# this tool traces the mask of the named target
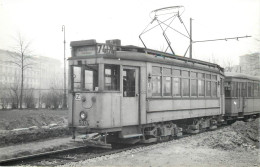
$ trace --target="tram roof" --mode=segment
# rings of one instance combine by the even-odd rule
[[[187,57],[176,55],[169,53],[142,47],[132,45],[128,45],[122,46],[120,41],[119,39],[120,43],[119,45],[103,43],[97,43],[95,39],[93,39],[89,40],[73,41],[70,43],[71,47],[94,46],[93,45],[97,46],[98,45],[106,45],[106,46],[115,48],[114,52],[118,54],[116,55],[121,55],[120,53],[124,52],[128,52],[128,54],[132,54],[134,55],[137,53],[139,53],[151,56],[169,58],[182,61],[196,63],[203,65],[216,67],[220,69],[222,71],[224,71],[224,69],[217,64],[212,63],[196,59],[192,59]],[[72,59],[74,58],[70,58],[68,59]]]
[[[226,72],[224,73],[226,77],[235,78],[244,79],[255,80],[260,81],[260,77],[257,76],[253,76],[248,74],[240,73],[230,72]]]

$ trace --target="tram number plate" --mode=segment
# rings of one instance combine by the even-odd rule
[[[82,121],[84,120],[79,120],[79,125],[83,126],[87,126],[88,124],[88,122],[86,120]]]

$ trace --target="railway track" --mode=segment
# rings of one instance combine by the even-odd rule
[[[122,152],[129,150],[148,146],[153,145],[158,143],[152,143],[150,144],[128,145],[127,146],[121,145],[123,146],[113,149],[97,148],[86,146],[80,146],[71,148],[48,152],[25,156],[0,161],[0,166],[21,165],[45,166],[54,166],[61,165],[72,162],[77,162],[102,156],[114,154]],[[197,134],[186,134],[181,137],[170,139],[173,140],[177,140],[183,138],[184,138],[195,135]],[[215,130],[220,129],[225,127],[228,125],[224,125],[220,127]],[[208,131],[208,130],[197,133],[199,134]]]
[[[75,152],[86,148],[86,146],[78,146],[80,147],[75,147],[67,149],[57,150],[58,151],[53,151],[42,153],[35,154],[31,155],[18,157],[4,160],[0,161],[0,166],[5,166],[21,164],[34,161],[40,160],[44,158],[49,158],[47,157],[55,156],[59,154],[63,154],[71,152]]]

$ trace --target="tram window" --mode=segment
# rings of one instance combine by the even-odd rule
[[[189,71],[182,71],[182,76],[185,77],[189,77]]]
[[[242,97],[246,97],[247,95],[246,83],[240,83],[242,84],[241,91]]]
[[[84,83],[84,90],[91,91],[99,90],[98,89],[98,65],[86,65],[88,66],[84,66],[84,81],[83,79]]]
[[[191,77],[193,78],[197,78],[197,73],[193,72],[191,72]]]
[[[173,78],[173,96],[180,96],[180,78]]]
[[[197,96],[197,80],[193,79],[191,79],[191,96]]]
[[[211,96],[211,82],[210,81],[206,81],[206,96]]]
[[[237,83],[236,82],[232,82],[231,85],[231,96],[233,97],[237,97]]]
[[[171,69],[167,68],[163,68],[163,75],[165,75],[170,76],[171,74]]]
[[[171,76],[171,71],[173,71],[169,68],[163,68],[163,96],[171,96],[171,88],[172,84],[170,83],[172,83]]]
[[[104,83],[105,87],[104,90],[119,90],[120,86],[119,88],[120,83],[119,85],[120,75],[119,76],[120,72],[120,66],[118,65],[111,65],[105,64],[104,68],[105,76],[105,81],[104,79],[105,85]]]
[[[123,96],[126,97],[135,97],[136,93],[135,95],[135,70],[133,69],[124,69],[123,72]]]
[[[252,83],[248,83],[248,97],[253,97],[253,84]]]
[[[258,95],[260,98],[260,83],[258,83]]]
[[[258,97],[260,97],[260,83],[258,83]]]
[[[73,66],[73,82],[72,86],[73,84],[73,89],[74,91],[81,90],[81,67],[75,66]]]
[[[161,72],[161,67],[152,67],[152,96],[161,96],[161,82],[162,84],[161,77],[162,73]]]
[[[212,92],[212,96],[215,97],[217,96],[217,82],[212,82],[212,88],[211,86],[212,90],[211,88]]]
[[[258,96],[258,92],[259,86],[257,83],[254,83],[254,96],[257,97]]]
[[[201,73],[198,73],[198,78],[205,78],[205,74]]]
[[[175,70],[174,68],[173,73],[173,75],[176,76],[180,76],[180,70]]]
[[[238,97],[241,97],[242,95],[242,83],[240,83],[242,82],[238,83]]]
[[[152,95],[155,96],[161,96],[161,77],[159,76],[152,76]]]
[[[205,96],[205,87],[204,80],[198,80],[198,92],[199,96]]]
[[[212,80],[217,80],[217,75],[212,75]]]
[[[225,89],[225,97],[231,97],[231,84],[232,83],[228,82],[223,83],[226,85],[224,85]]]
[[[185,96],[189,96],[190,89],[189,84],[189,79],[182,78],[182,92],[183,94],[181,95]]]
[[[155,75],[161,75],[161,68],[159,67],[152,67],[152,74]]]
[[[206,79],[211,79],[211,75],[210,74],[206,74]]]
[[[163,91],[164,89],[163,94],[165,96],[171,96],[171,77],[163,77],[163,82],[164,84]]]

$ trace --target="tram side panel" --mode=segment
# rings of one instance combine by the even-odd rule
[[[225,79],[225,108],[226,116],[237,117],[237,116],[242,117],[245,115],[250,115],[260,113],[260,99],[259,94],[260,90],[256,90],[259,88],[256,85],[254,88],[250,87],[249,86],[250,83],[260,83],[257,81],[252,81],[250,77],[250,76],[243,74],[232,74],[235,76],[233,76],[229,74],[228,75]]]
[[[253,114],[260,113],[260,98],[258,97],[254,97],[252,98],[247,98],[245,104],[244,115],[248,115]]]
[[[223,115],[223,109],[221,104],[221,98],[225,98],[221,92],[220,87],[222,84],[217,85],[217,97],[181,97],[182,96],[176,97],[170,97],[152,96],[152,84],[148,79],[147,88],[147,100],[146,104],[147,108],[146,107],[147,114],[146,119],[147,117],[147,123],[161,122],[174,120],[191,118],[202,117],[208,116]],[[148,75],[152,73],[152,68],[153,64],[148,62],[147,67],[147,71]],[[220,82],[221,75],[217,75],[217,81]],[[156,64],[155,66],[161,66]],[[172,67],[167,67],[170,68]],[[195,71],[197,70],[192,70]],[[199,71],[202,72],[204,71]]]
[[[201,117],[208,116],[221,115],[220,104],[219,99],[198,100],[182,99],[178,99],[166,100],[162,99],[160,100],[149,100],[148,104],[149,108],[147,112],[147,123],[175,120],[182,119]]]
[[[103,129],[119,127],[121,124],[120,119],[121,121],[120,104],[120,93],[75,93],[75,96],[69,95],[70,107],[69,111],[73,112],[69,114],[69,125],[74,127],[85,128],[85,130],[90,129],[100,130]],[[81,114],[85,114],[85,118],[81,119]]]

